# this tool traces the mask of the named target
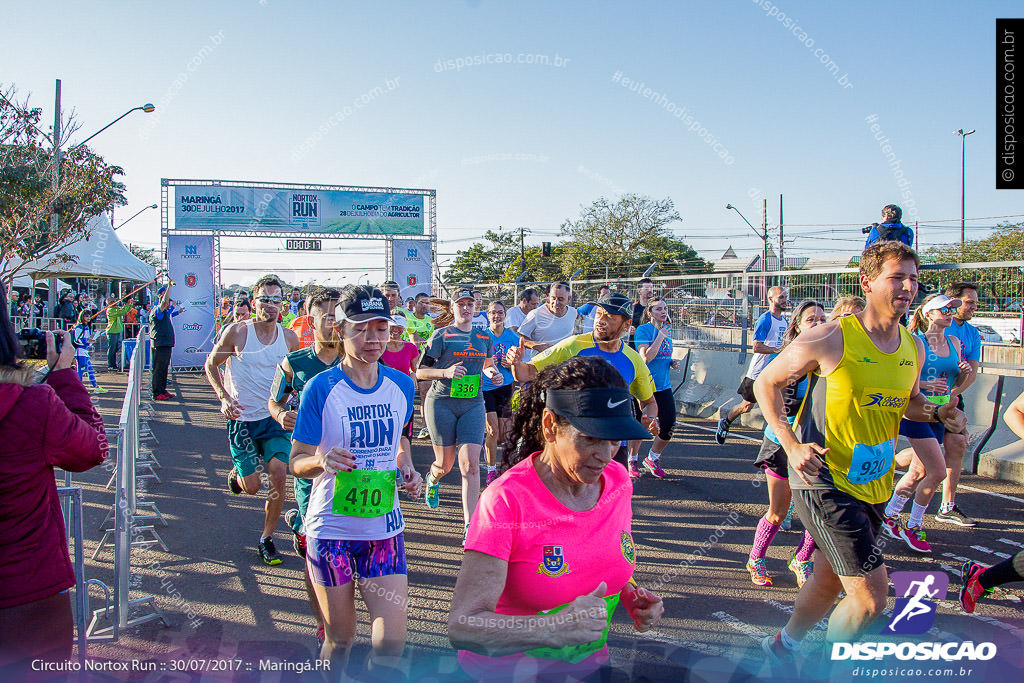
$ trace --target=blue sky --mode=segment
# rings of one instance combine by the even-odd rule
[[[778,195],[783,192],[789,255],[856,250],[860,226],[875,221],[886,202],[908,203],[866,117],[871,116],[888,141],[922,224],[921,246],[959,239],[960,140],[952,130],[977,128],[967,140],[967,217],[1024,214],[1018,192],[994,190],[994,19],[1014,15],[1019,3],[726,1],[720,2],[302,2],[255,0],[242,2],[23,2],[6,8],[0,48],[4,83],[13,83],[52,119],[54,78],[62,78],[64,107],[74,107],[82,124],[79,140],[138,103],[157,103],[155,114],[135,113],[90,142],[97,151],[125,168],[130,205],[117,213],[121,220],[159,199],[159,178],[210,178],[437,188],[441,260],[489,228],[528,226],[537,240],[556,239],[559,224],[598,197],[625,191],[672,198],[683,220],[672,228],[706,256],[717,257],[731,244],[743,256],[760,252],[760,242],[725,204],[734,203],[754,224],[760,223],[760,196],[768,197],[770,224],[778,223]],[[226,241],[225,267],[251,266],[253,272],[225,272],[225,283],[255,279],[255,270],[280,264],[279,240]],[[384,265],[378,242],[333,242],[332,265],[370,269]],[[124,240],[155,246],[159,240],[158,212],[149,210],[119,232]],[[330,117],[379,86],[385,87],[311,144],[304,144]],[[971,220],[968,235],[981,237],[997,220]],[[621,86],[624,77],[665,96],[663,100]],[[454,67],[475,58],[499,62]]]

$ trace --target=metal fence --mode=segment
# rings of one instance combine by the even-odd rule
[[[768,306],[767,296],[770,288],[777,285],[788,288],[792,305],[807,300],[818,301],[829,312],[843,296],[862,294],[857,268],[833,268],[826,269],[715,273],[683,276],[652,277],[656,295],[666,298],[669,304],[674,339],[695,347],[746,348],[746,333]],[[979,307],[976,316],[1010,321],[1008,326],[1024,332],[1024,260],[987,263],[951,264],[929,264],[921,266],[919,300],[931,292],[957,282],[971,282],[978,287]],[[599,286],[606,284],[634,299],[638,297],[639,278],[611,280],[580,280],[571,282],[575,306],[597,298]],[[518,283],[477,284],[486,300],[501,299],[509,305],[517,303],[519,293],[529,286],[535,288],[543,294],[550,283]],[[1022,335],[1018,334],[1010,343],[1020,346]]]

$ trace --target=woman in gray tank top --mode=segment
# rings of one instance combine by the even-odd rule
[[[475,302],[471,289],[459,289],[452,298],[454,321],[452,325],[435,330],[422,352],[416,379],[433,381],[424,399],[424,413],[435,456],[425,486],[425,499],[429,508],[436,508],[439,504],[439,480],[452,469],[457,453],[462,477],[463,510],[466,529],[478,501],[480,489],[479,459],[484,437],[486,418],[483,396],[480,389],[481,376],[486,375],[496,387],[502,385],[503,377],[494,364],[490,338],[485,331],[472,328],[472,320],[475,310]]]

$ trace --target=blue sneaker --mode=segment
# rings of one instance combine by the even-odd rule
[[[439,484],[425,485],[425,501],[427,506],[432,509],[439,507]]]

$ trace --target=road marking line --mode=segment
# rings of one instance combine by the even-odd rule
[[[973,487],[962,484],[959,484],[958,489],[981,493],[1001,498],[1019,503],[1024,504],[1024,499]]]
[[[763,632],[755,627],[745,623],[730,614],[719,610],[711,615],[731,627],[738,632],[743,634],[760,643],[768,634]]]
[[[1003,559],[1008,559],[1013,556],[1009,554],[993,550],[983,546],[977,545],[972,545],[971,548],[980,552],[985,553],[992,554],[997,556]]]
[[[729,437],[743,439],[760,444],[763,440],[740,434],[730,434]],[[717,433],[717,430],[684,422],[683,426],[713,433]]]
[[[1003,538],[999,538],[1001,539],[996,539],[1000,542],[1013,546],[1024,549],[1024,544],[1019,542]]]

